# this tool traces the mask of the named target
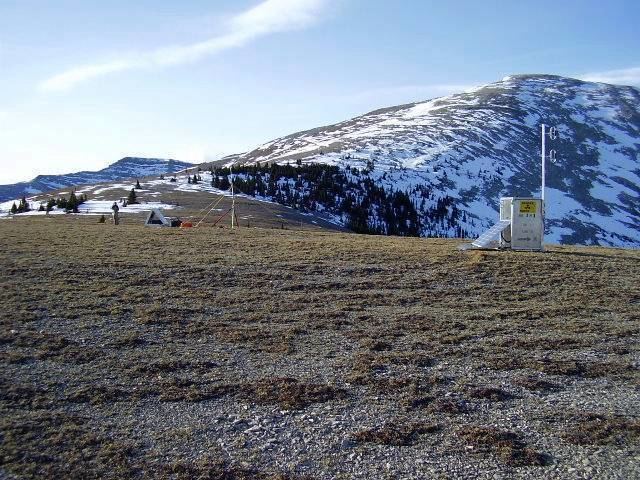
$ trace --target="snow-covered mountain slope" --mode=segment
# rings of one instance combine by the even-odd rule
[[[28,182],[24,182],[8,185],[0,185],[0,201],[18,198],[24,195],[28,196],[57,189],[73,186],[91,184],[126,179],[171,173],[191,167],[192,164],[180,161],[150,158],[142,158],[126,157],[96,172],[86,171],[60,175],[40,175]]]
[[[342,167],[370,170],[369,176],[386,189],[407,191],[419,210],[429,209],[437,198],[449,197],[465,219],[459,226],[469,233],[477,234],[496,221],[499,196],[540,196],[540,123],[557,127],[560,138],[547,145],[557,151],[558,163],[547,165],[547,240],[566,244],[596,244],[620,246],[640,246],[640,91],[636,88],[588,82],[548,75],[519,75],[463,93],[424,102],[386,108],[340,123],[293,134],[265,144],[250,152],[227,158],[227,163],[291,162],[335,164]],[[444,235],[455,235],[459,229],[443,224],[437,231]],[[425,233],[434,232],[434,227],[424,218]],[[414,190],[426,188],[437,194],[429,196]]]

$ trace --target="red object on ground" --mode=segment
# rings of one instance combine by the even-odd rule
[[[192,222],[183,222],[180,226],[180,228],[192,228],[193,226]]]

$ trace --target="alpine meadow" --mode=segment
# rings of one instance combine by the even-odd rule
[[[355,479],[640,479],[640,71],[636,46],[640,6],[628,0],[565,2],[457,2],[357,0],[274,0],[59,2],[0,2],[0,272],[0,479],[346,480]]]

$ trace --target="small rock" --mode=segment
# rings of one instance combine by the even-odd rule
[[[348,438],[347,439],[343,439],[340,445],[340,448],[345,449],[353,448],[356,446],[356,442]]]

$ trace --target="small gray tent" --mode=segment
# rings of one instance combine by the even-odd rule
[[[147,217],[145,222],[145,226],[153,226],[166,227],[170,227],[171,225],[170,221],[161,213],[159,209],[152,209],[149,213]]]

